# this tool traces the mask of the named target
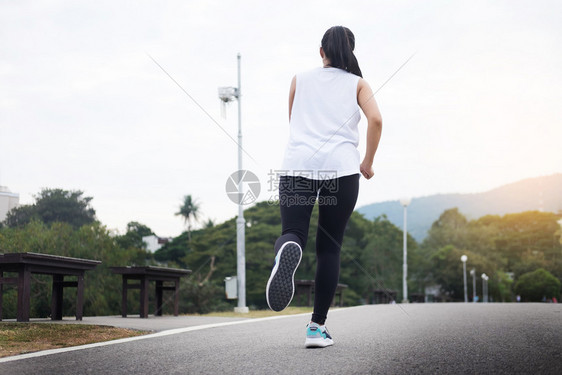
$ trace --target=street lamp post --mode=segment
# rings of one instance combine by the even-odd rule
[[[404,198],[400,200],[400,204],[404,207],[404,212],[403,219],[404,217],[403,234],[403,298],[402,303],[408,303],[408,299],[407,276],[407,206],[410,204],[411,200],[410,198]]]
[[[483,297],[483,302],[487,303],[488,301],[488,281],[489,277],[484,273],[481,275],[482,279]]]
[[[466,303],[468,302],[467,289],[467,284],[466,265],[467,257],[466,255],[462,255],[461,258],[461,260],[463,264],[463,272],[464,290],[464,302]]]
[[[486,302],[487,304],[490,300],[490,297],[488,293],[488,279],[490,278],[487,274],[486,277]]]
[[[477,302],[476,301],[476,275],[474,267],[472,270],[471,268],[470,275],[472,276],[473,280],[473,290],[472,288],[473,294],[473,303]]]
[[[238,87],[221,87],[218,89],[219,93],[219,98],[225,103],[235,100],[238,102],[238,167],[240,180],[238,190],[239,194],[237,226],[237,278],[238,300],[238,306],[233,310],[240,313],[246,313],[250,311],[246,305],[245,260],[245,221],[243,213],[243,193],[242,170],[243,166],[242,159],[242,150],[241,103],[241,55],[237,54],[237,61]]]

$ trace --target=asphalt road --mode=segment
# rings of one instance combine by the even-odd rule
[[[304,334],[308,316],[296,316],[273,320],[263,320],[186,332],[93,348],[13,361],[0,364],[0,374],[287,374],[468,374],[562,374],[562,304],[464,304],[370,305],[330,311],[328,326],[336,345],[323,349],[304,349]]]

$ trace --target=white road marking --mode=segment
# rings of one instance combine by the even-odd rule
[[[40,351],[36,352],[17,355],[9,357],[0,358],[0,363],[1,363],[56,354],[80,350],[118,344],[134,341],[154,338],[200,330],[241,324],[281,319],[299,316],[310,315],[310,313],[301,313],[303,314],[285,315],[261,318],[254,318],[238,321],[217,323],[167,330],[151,334],[96,343],[70,347]],[[340,308],[338,309],[331,309],[330,312],[345,310],[347,308]]]

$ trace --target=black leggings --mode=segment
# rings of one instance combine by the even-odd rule
[[[276,254],[286,241],[296,241],[304,251],[307,242],[310,219],[314,204],[318,199],[319,209],[318,228],[316,238],[316,248],[317,266],[315,280],[315,286],[314,309],[312,317],[312,321],[319,324],[324,324],[339,281],[340,253],[345,228],[354,209],[358,194],[359,186],[359,174],[328,180],[313,180],[302,177],[281,176],[279,187],[279,194],[282,225],[282,234],[275,243]]]

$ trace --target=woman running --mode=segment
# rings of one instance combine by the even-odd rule
[[[281,311],[289,305],[294,295],[294,275],[302,256],[302,249],[306,246],[311,213],[316,201],[320,207],[316,243],[317,266],[315,280],[314,308],[311,321],[307,326],[305,347],[326,347],[334,343],[325,326],[327,315],[339,280],[340,252],[346,225],[354,209],[358,194],[360,173],[367,179],[373,178],[373,161],[380,139],[382,127],[382,119],[371,88],[363,78],[354,52],[355,40],[353,33],[347,27],[335,26],[326,31],[321,42],[320,54],[324,66],[296,75],[292,80],[289,96],[290,137],[285,153],[282,170],[286,172],[279,179],[279,195],[282,226],[282,234],[275,243],[275,263],[266,287],[266,297],[269,307],[275,311]],[[365,156],[361,162],[357,147],[359,142],[358,124],[360,117],[360,108],[368,121]]]

